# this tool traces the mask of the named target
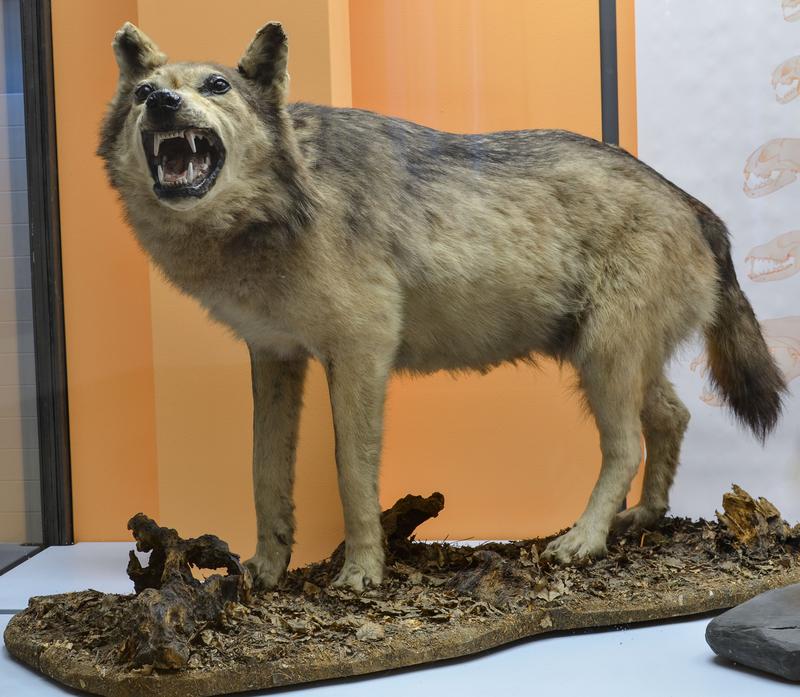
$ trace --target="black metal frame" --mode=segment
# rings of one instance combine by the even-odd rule
[[[58,186],[50,0],[20,0],[22,40],[27,173],[32,280],[32,290],[40,465],[43,544],[48,545],[72,544],[73,538],[67,385]]]
[[[619,116],[618,83],[617,32],[617,15],[616,0],[599,0],[599,24],[601,83],[601,117],[603,142],[613,145],[619,145]],[[625,510],[627,506],[627,497],[622,502],[620,510]]]
[[[615,145],[619,144],[618,71],[617,60],[617,30],[616,23],[617,17],[616,0],[599,0],[600,52],[601,76],[602,132],[603,142]]]

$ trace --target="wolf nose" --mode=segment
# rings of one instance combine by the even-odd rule
[[[173,115],[180,107],[182,99],[178,93],[167,89],[159,89],[151,93],[146,100],[146,108],[151,116],[157,118],[167,118]]]

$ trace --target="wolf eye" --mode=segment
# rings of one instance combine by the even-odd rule
[[[145,83],[138,86],[134,92],[134,96],[138,102],[144,102],[150,94],[154,91],[154,87],[147,83]]]
[[[219,75],[212,75],[205,81],[204,86],[207,91],[214,94],[223,94],[230,90],[231,86],[229,82],[223,77]]]

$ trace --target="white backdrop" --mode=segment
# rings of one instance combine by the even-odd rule
[[[800,52],[800,5],[787,0],[636,0],[638,149],[640,158],[714,209],[727,222],[732,234],[734,264],[743,289],[752,302],[776,359],[780,362],[794,395],[788,397],[782,423],[764,447],[735,425],[730,415],[705,391],[701,341],[688,346],[672,364],[670,375],[692,415],[672,496],[674,514],[711,517],[732,482],[773,501],[791,522],[800,521],[800,231]]]

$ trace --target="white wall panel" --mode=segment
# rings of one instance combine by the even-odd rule
[[[686,348],[672,367],[671,376],[693,416],[683,450],[682,464],[673,489],[672,508],[678,514],[710,517],[733,481],[755,494],[768,497],[793,521],[800,519],[800,251],[800,215],[800,97],[800,60],[789,60],[800,53],[800,21],[786,21],[780,0],[639,0],[636,4],[638,145],[640,158],[711,207],[726,221],[732,234],[734,263],[741,285],[753,304],[771,347],[796,394],[788,398],[782,423],[764,447],[735,425],[731,417],[706,390],[702,369],[703,346],[699,341]],[[745,171],[748,161],[757,164],[755,174]]]

